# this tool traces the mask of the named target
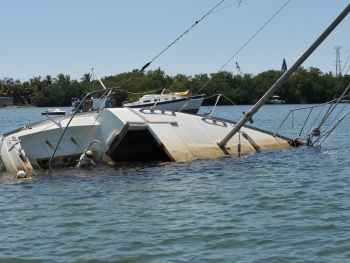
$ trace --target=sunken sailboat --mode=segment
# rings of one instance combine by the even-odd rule
[[[350,10],[350,3],[344,10],[324,32],[296,62],[237,123],[225,120],[171,111],[151,109],[116,108],[105,108],[99,111],[77,112],[71,115],[59,117],[32,124],[4,134],[0,137],[0,165],[4,169],[11,172],[24,171],[29,172],[39,170],[52,170],[56,167],[71,165],[77,165],[126,161],[150,160],[173,161],[185,161],[200,158],[214,158],[234,154],[244,154],[256,152],[266,149],[289,147],[293,141],[289,138],[246,125],[261,106],[265,104],[287,79],[346,16]],[[109,93],[119,88],[104,89]],[[89,96],[95,92],[91,92],[85,96],[81,103]]]

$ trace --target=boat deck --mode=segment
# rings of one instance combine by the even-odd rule
[[[3,134],[2,136],[5,137],[14,134],[23,130],[24,129],[31,129],[31,128],[47,124],[48,123],[52,123],[52,121],[48,119],[49,120],[45,120],[27,125],[23,127],[19,128],[16,129]],[[271,135],[274,135],[274,133],[263,129],[252,126],[245,124],[244,127],[252,129],[261,132]],[[92,111],[88,112],[77,113],[74,117],[81,116],[93,116],[99,114],[97,111]],[[226,122],[232,124],[237,124],[237,122],[235,121],[230,120],[222,118],[214,117],[216,118],[212,118],[213,120]],[[67,115],[63,116],[60,116],[53,118],[56,121],[61,121],[67,119],[71,117],[71,115]],[[291,141],[292,139],[282,135],[276,134],[274,136],[285,140],[289,140]],[[182,113],[201,117],[206,118],[206,116],[201,114]]]

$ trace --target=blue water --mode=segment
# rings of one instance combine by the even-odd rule
[[[322,148],[291,148],[265,151],[238,158],[202,159],[188,162],[157,164],[146,164],[136,163],[128,165],[104,166],[89,170],[74,169],[56,170],[55,176],[42,173],[33,175],[34,180],[28,181],[13,180],[13,174],[5,173],[0,174],[0,262],[350,262],[350,173],[349,169],[350,145],[348,138],[349,116],[347,117],[322,144]],[[47,117],[40,115],[42,108],[0,109],[0,134]],[[290,109],[305,105],[265,105],[258,112],[252,125],[275,131]],[[292,138],[297,137],[309,111],[295,113],[293,125],[290,117],[278,132]],[[252,106],[223,106],[216,109],[215,115],[228,119],[236,120]],[[331,115],[330,120],[337,120],[350,106],[341,105],[345,110]],[[311,126],[318,113],[314,110],[306,126]],[[202,107],[200,112],[206,112],[210,108]]]

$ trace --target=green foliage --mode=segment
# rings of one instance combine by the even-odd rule
[[[197,74],[193,77],[183,74],[172,76],[166,75],[160,68],[143,72],[136,70],[106,77],[101,80],[107,88],[116,87],[122,88],[114,93],[117,107],[124,101],[135,101],[146,93],[161,93],[164,88],[168,92],[192,90],[192,94],[206,94],[208,98],[204,101],[203,105],[214,105],[217,93],[223,94],[218,104],[231,104],[230,100],[236,104],[252,104],[257,102],[266,92],[282,75],[287,66],[283,59],[282,71],[269,70],[254,76],[250,74],[238,75],[233,75],[232,72],[222,71],[216,74]],[[91,91],[103,89],[101,85],[90,73],[84,74],[79,81],[70,79],[70,75],[60,73],[53,79],[49,74],[43,78],[40,76],[34,77],[22,83],[11,78],[3,78],[0,82],[0,96],[14,97],[14,104],[32,103],[38,106],[70,106],[72,98],[82,98],[83,94]],[[350,75],[333,76],[331,72],[324,74],[317,68],[311,67],[307,69],[300,66],[276,93],[288,103],[321,103],[339,96],[350,83]]]

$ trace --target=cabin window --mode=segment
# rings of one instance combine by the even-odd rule
[[[151,102],[151,100],[144,100],[143,103],[147,103]]]
[[[169,99],[168,98],[164,98],[165,101]]]
[[[175,98],[177,97],[172,97],[173,100],[177,99]]]

